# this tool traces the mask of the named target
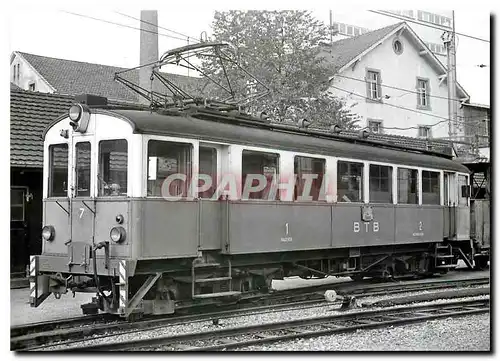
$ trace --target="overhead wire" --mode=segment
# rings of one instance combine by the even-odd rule
[[[451,120],[448,118],[437,115],[423,112],[409,108],[404,107],[389,103],[380,103],[380,104],[416,113],[428,116],[437,118],[442,120],[434,124],[425,126],[433,127],[445,122],[449,122]],[[346,93],[355,95],[361,98],[369,100],[373,100],[363,95],[356,93],[352,91],[340,88],[336,86],[332,85],[331,87],[338,90],[342,91]],[[405,130],[415,129],[419,129],[418,125],[417,127],[407,127],[403,128],[395,127],[390,128],[385,126],[384,129]],[[463,122],[464,124],[467,122]],[[469,124],[471,123],[466,123]]]
[[[185,41],[186,39],[145,29],[143,29],[98,18],[87,15],[61,10],[61,11],[72,15],[90,19],[114,25],[136,30],[147,32],[179,40]],[[412,109],[388,103],[383,103],[381,104],[401,109],[433,117],[443,119],[443,120],[429,126],[432,127],[449,120],[448,118],[422,112]],[[369,98],[351,91],[334,86],[331,86],[334,88],[344,92],[358,96],[362,98],[369,99]],[[384,87],[405,91],[411,93],[419,94],[419,92],[403,88],[386,85],[384,83]],[[193,37],[159,26],[156,27],[175,33],[184,37],[198,40]],[[136,18],[132,16],[118,12],[115,13],[152,25],[155,25],[141,19]],[[418,129],[418,127],[409,127],[405,128],[391,127],[393,128],[384,127],[384,129],[406,130],[413,129]],[[335,76],[338,76],[354,80],[369,83],[365,80],[336,74]],[[429,94],[430,97],[440,98],[448,100],[448,98]],[[455,101],[461,101],[458,99],[452,99]],[[485,118],[477,118],[482,120]],[[467,36],[462,34],[460,35]]]
[[[87,15],[72,12],[63,10],[59,10],[65,13],[73,15],[98,21],[110,24],[127,28],[137,30],[162,36],[172,38],[178,40],[185,41],[186,39],[178,37],[149,30],[135,27],[128,25],[122,24],[107,20],[94,17]]]
[[[133,16],[116,11],[114,12],[118,14],[135,20],[136,20],[149,25],[156,26],[157,28],[165,30],[184,37],[187,38],[182,40],[192,39],[196,41],[197,44],[199,41],[199,39],[190,36],[158,25]]]
[[[419,21],[409,19],[406,17],[401,16],[389,13],[382,11],[373,10],[369,10],[367,11],[372,12],[381,15],[394,18],[405,21],[411,22],[420,25],[435,29],[449,32],[452,31],[450,28],[434,25],[427,24]],[[455,30],[455,34],[456,34],[476,40],[484,42],[490,43],[490,41],[485,39],[466,34],[457,32]]]
[[[383,87],[399,90],[404,91],[408,93],[420,94],[420,92],[406,88],[402,88],[394,86],[388,85],[384,83],[380,85]],[[348,79],[366,83],[372,83],[364,79],[356,78],[338,74],[336,74],[332,77],[340,77]],[[448,101],[448,97],[446,97],[435,95],[428,94],[429,97],[443,99]],[[452,101],[462,102],[461,101],[460,99],[452,99]]]

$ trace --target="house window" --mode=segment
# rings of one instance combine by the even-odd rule
[[[273,196],[272,191],[273,183],[277,182],[279,173],[278,165],[279,163],[279,155],[277,154],[244,150],[242,154],[242,199],[252,199],[273,200],[278,199],[277,193]],[[266,184],[260,184],[263,179]]]
[[[392,203],[392,167],[388,166],[374,165],[370,165],[369,172],[369,179],[370,177],[369,186],[370,190],[369,194],[370,202],[377,203]]]
[[[380,77],[380,72],[376,71],[369,70],[368,72],[367,70],[367,78],[366,76],[367,84],[367,97],[372,100],[380,100],[381,96]]]
[[[382,134],[383,132],[382,121],[378,120],[368,120],[368,127],[370,131],[371,132],[377,134]]]
[[[347,35],[353,35],[353,27],[351,26],[347,26]]]
[[[398,204],[418,204],[418,171],[415,169],[398,168]]]
[[[393,48],[394,52],[398,55],[402,54],[403,50],[403,46],[402,42],[398,39],[395,39],[393,43]]]
[[[306,157],[296,156],[294,160],[294,172],[296,179],[295,185],[294,200],[297,200],[298,197],[303,197],[306,199],[311,199],[315,201],[319,200],[320,192],[323,179],[325,172],[325,165],[326,163],[324,159]]]
[[[354,36],[356,36],[360,35],[360,29],[356,27],[354,29]]]
[[[337,196],[338,202],[363,202],[363,163],[358,163],[342,161],[339,161],[337,168]]]
[[[33,82],[29,84],[29,90],[31,91],[35,91],[36,87],[34,82]]]
[[[429,126],[419,126],[418,131],[418,137],[423,138],[431,138],[431,127]]]
[[[417,107],[420,108],[428,109],[430,108],[429,99],[429,81],[424,79],[417,79]]]
[[[346,28],[345,24],[340,23],[339,26],[341,35],[342,34],[346,34]]]
[[[418,20],[423,20],[423,15],[422,11],[418,11],[417,14]]]
[[[440,205],[440,187],[439,172],[426,171],[422,171],[422,204],[433,204]]]

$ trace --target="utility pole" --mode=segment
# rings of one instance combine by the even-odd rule
[[[329,27],[330,33],[330,44],[332,47],[333,41],[333,19],[332,10],[329,11],[330,29]]]
[[[457,134],[457,114],[458,110],[456,84],[456,59],[455,36],[455,22],[454,11],[452,11],[452,32],[448,32],[446,40],[444,42],[447,49],[447,73],[448,95],[449,128],[448,131],[449,139],[454,140]]]

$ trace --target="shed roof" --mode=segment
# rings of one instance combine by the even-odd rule
[[[10,102],[10,164],[14,167],[43,168],[43,142],[42,135],[45,128],[50,123],[56,118],[67,112],[73,101],[73,97],[63,95],[25,91],[11,87]]]

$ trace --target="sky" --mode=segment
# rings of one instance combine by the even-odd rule
[[[14,3],[21,6],[11,6],[8,14],[8,52],[19,51],[46,56],[123,67],[133,67],[139,65],[139,30],[140,22],[126,15],[139,18],[141,9],[158,9],[159,39],[160,54],[169,49],[187,44],[186,37],[179,34],[190,36],[193,43],[205,30],[210,36],[214,10],[228,10],[228,4],[195,6],[172,6],[170,2],[144,3],[111,2],[104,5],[95,6],[87,2],[86,6],[68,5],[64,3],[44,3],[42,7],[37,3],[26,2],[30,6],[23,6],[23,1]],[[471,97],[471,102],[486,104],[490,104],[490,44],[458,35],[457,47],[457,79]],[[333,8],[334,20],[347,22],[374,29],[394,23],[400,20],[367,12],[368,7],[350,7],[339,8],[334,3],[322,2],[320,7],[313,7],[309,9],[316,18],[328,24],[329,18],[329,10]],[[456,28],[457,32],[490,40],[490,9],[485,2],[485,7],[470,9],[464,8],[455,10]],[[425,2],[411,5],[405,4],[407,8],[417,8],[439,13],[443,11],[425,7]],[[401,9],[395,4],[378,2],[380,9]],[[455,7],[453,3],[439,3],[443,9],[447,5]],[[91,17],[122,25],[113,24],[87,18]],[[478,64],[484,64],[489,67],[479,68]],[[414,28],[419,26],[409,23]]]

